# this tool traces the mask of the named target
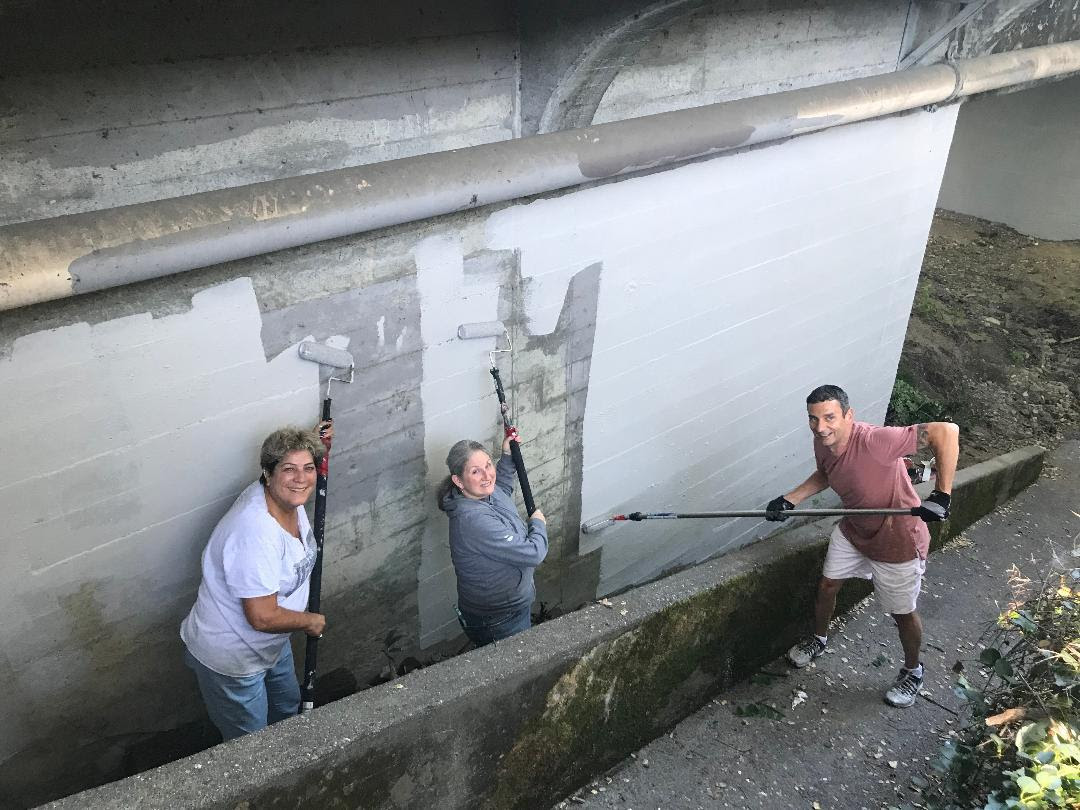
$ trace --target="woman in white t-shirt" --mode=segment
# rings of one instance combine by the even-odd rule
[[[180,626],[180,635],[186,646],[185,661],[194,670],[208,713],[225,740],[255,731],[298,712],[300,694],[290,644],[290,632],[301,630],[311,636],[320,636],[325,626],[324,615],[307,612],[309,577],[315,563],[317,549],[304,507],[315,488],[317,467],[326,451],[317,432],[286,427],[269,435],[261,446],[261,478],[246,488],[215,528],[201,557],[202,579],[194,606]],[[327,440],[333,435],[328,421],[318,426]]]

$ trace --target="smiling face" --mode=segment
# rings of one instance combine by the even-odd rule
[[[850,406],[845,414],[838,400],[828,400],[807,405],[808,418],[810,430],[820,441],[823,446],[834,452],[838,452],[844,448],[850,436],[854,421],[854,412]]]
[[[288,453],[279,461],[272,473],[264,471],[266,494],[283,511],[294,510],[307,502],[314,490],[316,481],[316,465],[311,453],[306,450],[296,450]]]
[[[494,492],[496,477],[495,467],[488,453],[482,450],[476,450],[470,454],[462,470],[461,476],[456,474],[451,476],[453,482],[461,491],[464,496],[473,499],[481,499],[489,496]]]

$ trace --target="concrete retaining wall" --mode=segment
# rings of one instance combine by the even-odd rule
[[[0,739],[0,792],[23,804],[101,782],[208,742],[176,731],[205,722],[193,679],[182,663],[177,628],[197,592],[199,554],[211,528],[255,470],[259,438],[280,422],[312,423],[318,411],[318,367],[297,359],[295,345],[306,337],[346,339],[358,363],[356,384],[333,389],[337,431],[330,481],[324,606],[332,624],[320,654],[323,673],[341,672],[345,690],[365,685],[407,655],[428,661],[461,648],[445,520],[431,502],[448,446],[465,435],[494,443],[499,416],[486,366],[494,340],[459,341],[457,324],[501,319],[510,325],[516,352],[503,366],[538,502],[548,516],[553,551],[538,572],[539,600],[558,612],[745,544],[772,528],[750,520],[643,533],[578,537],[581,521],[636,508],[725,509],[762,504],[811,470],[802,398],[824,380],[842,383],[868,421],[884,417],[954,121],[955,107],[842,127],[755,150],[508,206],[462,213],[9,313],[0,324],[0,379],[6,406],[0,418],[10,461],[0,475],[0,506],[7,518],[6,565],[0,573],[0,671],[7,681],[0,707],[11,731]],[[798,346],[830,346],[827,352],[795,361]]]
[[[804,526],[615,597],[611,609],[598,604],[541,625],[498,645],[484,648],[163,768],[50,805],[54,808],[267,808],[271,807],[378,808],[544,808],[704,704],[721,688],[748,675],[786,648],[806,625],[830,525],[821,523]],[[1041,472],[1044,450],[1026,448],[960,471],[954,484],[954,516],[935,533],[936,546],[1035,481]],[[841,596],[847,606],[867,592],[866,583],[851,583]],[[645,524],[611,531],[664,531]]]
[[[884,416],[955,114],[946,109],[862,124],[741,154],[498,208],[473,211],[4,314],[0,327],[0,381],[6,465],[0,475],[6,563],[0,573],[0,674],[8,686],[0,693],[0,806],[19,807],[133,772],[213,742],[192,677],[181,661],[177,626],[195,597],[199,550],[234,496],[253,476],[260,437],[283,422],[311,423],[319,407],[318,369],[294,355],[304,337],[345,339],[358,362],[357,384],[333,389],[338,431],[330,483],[324,605],[333,622],[320,669],[339,677],[328,695],[366,686],[408,655],[428,662],[461,649],[444,520],[430,502],[448,444],[466,435],[494,442],[498,416],[485,365],[492,341],[457,342],[458,323],[504,319],[517,349],[503,366],[538,500],[550,520],[552,554],[538,572],[539,601],[558,612],[740,546],[770,529],[749,520],[656,534],[578,537],[579,522],[628,508],[721,508],[762,503],[809,470],[800,401],[825,378],[848,386],[864,419]],[[0,7],[0,223],[29,220],[516,136],[522,128],[521,96],[547,98],[585,45],[652,2],[513,4],[491,0],[357,8],[329,0],[213,5],[90,3],[49,1]],[[672,28],[643,29],[637,47],[622,41],[607,118],[641,113],[648,104],[696,105],[725,82],[743,94],[884,69],[903,3],[870,20],[849,0],[775,3],[766,12],[736,0]],[[758,25],[786,31],[765,84],[746,84],[763,62],[740,38]],[[674,49],[711,77],[688,96],[665,79]],[[792,350],[814,341],[832,347],[827,357],[793,363]],[[643,68],[617,78],[651,42]]]
[[[939,201],[941,207],[996,222],[1003,222],[1023,233],[1047,239],[1080,239],[1080,138],[1080,78],[1073,78],[1019,92],[976,99],[962,105]]]

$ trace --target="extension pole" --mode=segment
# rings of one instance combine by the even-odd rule
[[[327,435],[319,435],[325,450],[317,472],[316,497],[312,529],[317,548],[316,559],[309,580],[308,612],[320,613],[321,586],[329,461],[332,440]],[[350,377],[336,376],[336,372],[332,372],[327,380],[326,396],[323,401],[320,423],[330,421],[331,404],[330,385],[333,381],[352,383],[354,379],[355,362],[352,356],[345,350],[307,340],[299,343],[298,352],[301,359],[334,369],[338,372],[347,370]],[[303,684],[301,688],[300,713],[314,708],[315,676],[319,638],[308,635],[306,642]]]
[[[314,508],[313,533],[317,548],[316,560],[310,578],[309,600],[307,610],[312,613],[319,613],[321,602],[321,577],[322,573],[329,457],[331,448],[331,441],[328,437],[322,436],[325,452],[317,470],[316,497]],[[308,635],[306,641],[304,668],[304,680],[301,691],[300,713],[312,710],[315,704],[315,678],[319,637]],[[330,417],[331,400],[329,395],[323,400],[321,422],[329,421]]]
[[[665,512],[646,513],[638,512],[616,515],[581,525],[581,531],[586,534],[595,533],[617,522],[628,521],[687,519],[734,518],[746,517],[759,518],[767,518],[770,513],[764,510],[738,510],[734,511],[722,511],[687,513]],[[794,517],[870,516],[902,515],[907,516],[916,516],[918,507],[891,509],[811,509],[791,510],[780,512],[786,519]]]
[[[516,469],[523,499],[525,504],[527,517],[531,517],[536,510],[536,507],[525,467],[520,445],[517,440],[511,438],[509,444],[514,465]],[[493,363],[490,372],[495,382],[497,396],[499,401],[505,430],[512,426],[506,411],[506,399],[498,368]]]

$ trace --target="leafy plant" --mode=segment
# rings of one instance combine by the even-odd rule
[[[944,808],[984,807],[988,810],[1048,810],[1052,808],[1080,808],[1080,585],[1080,568],[1070,574],[1071,585],[1062,574],[1046,578],[1032,595],[1032,583],[1014,566],[1009,575],[1013,598],[985,634],[977,662],[957,662],[957,694],[966,700],[972,715],[972,723],[946,744],[935,767],[944,775],[934,806]]]
[[[927,285],[920,284],[917,290],[913,301],[912,312],[916,315],[928,321],[936,321],[940,319],[942,308],[932,291]]]
[[[931,421],[940,421],[946,418],[946,410],[945,406],[921,392],[903,377],[898,376],[895,380],[888,408],[886,420],[886,424],[905,425]]]

